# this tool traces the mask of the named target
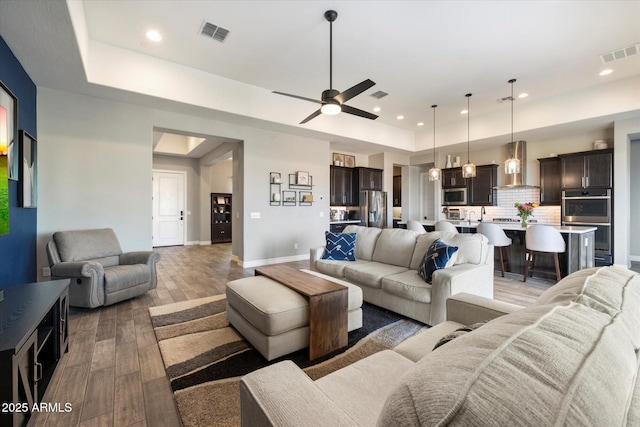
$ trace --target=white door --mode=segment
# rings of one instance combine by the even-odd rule
[[[429,181],[429,174],[425,172],[420,174],[420,194],[421,198],[420,213],[420,220],[438,220],[439,216],[436,211],[439,201],[436,195],[436,188],[437,182]]]
[[[153,247],[166,246],[184,245],[185,215],[185,174],[182,172],[177,172],[153,171]]]

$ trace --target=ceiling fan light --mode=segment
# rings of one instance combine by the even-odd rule
[[[429,177],[429,181],[437,181],[441,179],[441,175],[442,173],[441,169],[436,167],[433,167],[429,169],[428,173]]]
[[[340,104],[336,103],[328,102],[324,104],[323,104],[321,108],[321,112],[324,114],[329,115],[335,115],[340,113],[341,112],[341,108]]]
[[[512,157],[512,158],[507,159],[505,162],[505,174],[516,174],[520,173],[520,160]]]

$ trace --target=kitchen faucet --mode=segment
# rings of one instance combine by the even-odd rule
[[[484,206],[483,207],[482,205],[481,210],[480,222],[483,222],[484,220],[484,214],[486,214],[486,210]]]
[[[467,211],[467,221],[470,225],[471,221],[471,216],[472,212],[474,215],[475,213],[472,209],[471,211]]]

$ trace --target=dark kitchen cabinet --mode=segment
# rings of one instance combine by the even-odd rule
[[[613,150],[610,149],[587,152],[567,154],[560,155],[561,162],[562,184],[562,189],[597,188],[611,188],[613,185]]]
[[[495,188],[497,184],[497,171],[498,165],[494,164],[490,165],[476,166],[476,176],[472,178],[468,179],[468,204],[472,206],[478,206],[497,205],[497,197],[495,197]]]
[[[355,168],[356,172],[354,177],[355,181],[354,187],[359,191],[370,190],[382,190],[383,184],[383,169],[378,169],[362,167],[357,167],[359,168]]]
[[[398,175],[393,177],[393,206],[396,207],[401,207],[402,199],[402,176]]]
[[[455,188],[463,188],[467,186],[467,179],[463,177],[461,166],[456,168],[452,168],[442,169],[442,189]]]
[[[330,206],[350,206],[357,205],[357,200],[354,196],[354,169],[345,167],[334,166],[330,166]]]
[[[68,348],[68,339],[69,279],[33,283],[4,288],[4,301],[0,303],[0,364],[0,402],[5,405],[0,413],[0,426],[27,426],[33,410],[42,401],[59,361]],[[64,401],[60,410],[68,410]]]
[[[544,158],[538,159],[540,170],[540,205],[543,206],[560,205],[561,203],[562,182],[561,169],[561,160],[557,157],[550,158]]]
[[[211,243],[224,243],[232,241],[232,194],[228,193],[211,193]]]

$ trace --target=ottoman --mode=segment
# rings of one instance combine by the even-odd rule
[[[226,287],[227,307],[227,318],[231,325],[261,353],[268,361],[309,346],[309,302],[303,295],[265,276],[254,276],[228,282]],[[304,269],[304,272],[344,286],[348,288],[348,332],[362,327],[362,292],[360,288],[347,282]]]

